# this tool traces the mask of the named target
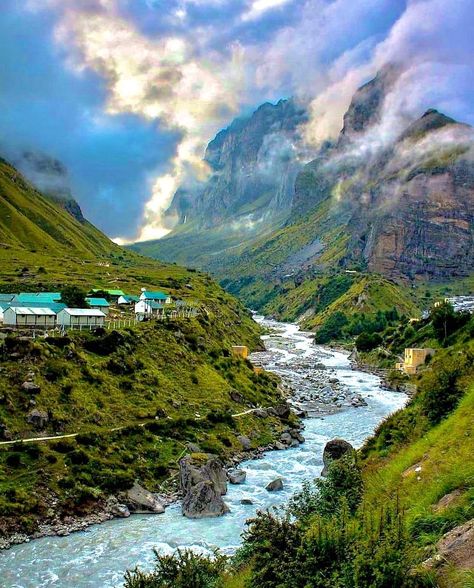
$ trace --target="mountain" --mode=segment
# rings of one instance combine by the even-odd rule
[[[119,248],[97,229],[84,219],[77,204],[69,193],[54,191],[47,195],[41,193],[14,167],[5,160],[0,159],[0,240],[3,248],[11,248],[29,251],[43,252],[48,255],[61,254],[74,254],[89,258],[118,252]]]
[[[207,147],[204,160],[209,173],[206,181],[182,187],[176,193],[167,214],[177,224],[172,234],[162,240],[136,244],[133,249],[163,259],[190,263],[197,261],[196,256],[212,258],[218,251],[230,249],[243,241],[250,241],[284,223],[291,209],[295,179],[302,166],[302,158],[308,156],[304,153],[299,129],[307,120],[305,109],[293,100],[281,100],[276,104],[264,103],[248,118],[236,119],[230,126],[217,134]]]

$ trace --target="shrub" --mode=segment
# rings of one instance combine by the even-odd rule
[[[315,343],[325,344],[332,340],[339,339],[342,335],[343,327],[347,324],[348,320],[346,316],[341,312],[335,312],[334,314],[330,315],[316,333],[315,338]]]
[[[198,554],[188,550],[177,550],[173,555],[162,555],[155,551],[155,567],[152,572],[146,573],[136,569],[125,574],[125,583],[124,588],[217,588],[222,586],[221,579],[222,575],[226,570],[228,563],[228,558],[215,551],[213,557]]]
[[[361,333],[357,338],[355,343],[358,351],[371,351],[382,343],[382,337],[377,333],[370,334],[368,333]]]
[[[16,453],[11,453],[7,456],[6,461],[6,466],[14,468],[19,467],[22,463],[21,457],[22,457],[20,453],[14,452]]]

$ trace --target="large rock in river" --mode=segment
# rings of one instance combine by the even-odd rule
[[[354,447],[348,442],[342,439],[336,438],[326,443],[323,453],[323,459],[324,467],[321,473],[322,477],[327,475],[329,466],[331,462],[342,458],[347,452],[354,451]]]
[[[182,502],[182,511],[183,515],[189,518],[196,519],[210,517],[216,517],[224,515],[230,510],[223,500],[221,495],[211,481],[209,480],[199,482],[188,491]]]
[[[189,518],[219,517],[229,511],[221,496],[227,493],[227,476],[221,460],[210,456],[205,463],[186,455],[180,462],[180,476],[181,488],[184,495],[182,506],[183,515]]]
[[[160,514],[166,510],[163,505],[154,494],[150,492],[135,482],[133,486],[127,491],[125,500],[130,510],[136,513],[153,513]]]

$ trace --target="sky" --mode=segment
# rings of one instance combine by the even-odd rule
[[[40,151],[60,160],[68,168],[73,192],[88,219],[119,242],[160,238],[169,230],[161,217],[179,184],[190,176],[204,179],[208,171],[202,160],[207,143],[236,117],[247,115],[262,102],[293,96],[306,101],[311,115],[304,136],[311,146],[337,135],[353,92],[387,63],[400,63],[405,73],[387,101],[386,126],[395,126],[394,121],[418,116],[432,106],[459,120],[474,124],[474,3],[470,0],[24,0],[1,0],[0,15],[0,155],[8,156],[20,150]]]

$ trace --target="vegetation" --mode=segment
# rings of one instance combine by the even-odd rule
[[[330,464],[327,478],[306,483],[301,492],[294,496],[286,509],[261,513],[249,523],[242,546],[233,559],[227,562],[218,584],[202,584],[208,586],[251,588],[306,588],[310,587],[363,588],[420,588],[424,587],[463,588],[470,586],[472,575],[451,563],[432,568],[420,564],[436,553],[436,544],[445,533],[474,517],[474,464],[472,460],[474,432],[474,318],[453,316],[458,328],[439,343],[436,355],[416,378],[417,391],[405,408],[386,419],[361,450]],[[404,322],[388,327],[381,337],[396,348],[406,345],[407,341],[423,336],[425,340],[435,340],[438,311],[434,310],[431,316],[408,327]],[[143,588],[154,585],[144,583]]]
[[[255,446],[268,444],[283,426],[278,418],[258,419],[250,413],[235,419],[231,416],[255,405],[268,406],[281,400],[276,378],[266,373],[255,374],[250,363],[230,356],[231,345],[241,344],[255,350],[260,344],[260,330],[242,306],[204,273],[154,261],[118,247],[88,223],[82,223],[36,191],[9,165],[0,161],[0,241],[0,292],[62,291],[65,303],[82,307],[84,294],[93,288],[138,293],[141,287],[169,292],[173,298],[185,300],[199,310],[196,318],[169,322],[149,321],[115,331],[71,332],[64,336],[30,339],[6,332],[0,342],[0,430],[3,440],[62,434],[78,434],[62,440],[0,445],[0,533],[6,535],[12,531],[33,532],[40,521],[48,518],[52,499],[56,500],[54,516],[87,513],[104,504],[108,496],[131,486],[136,479],[152,491],[163,490],[175,477],[178,460],[192,440],[204,451],[226,456],[242,449],[236,437],[240,434],[250,436]],[[132,310],[112,310],[117,317],[130,318]],[[42,421],[35,420],[32,411],[40,413]],[[34,384],[33,389],[22,386],[26,381]]]

